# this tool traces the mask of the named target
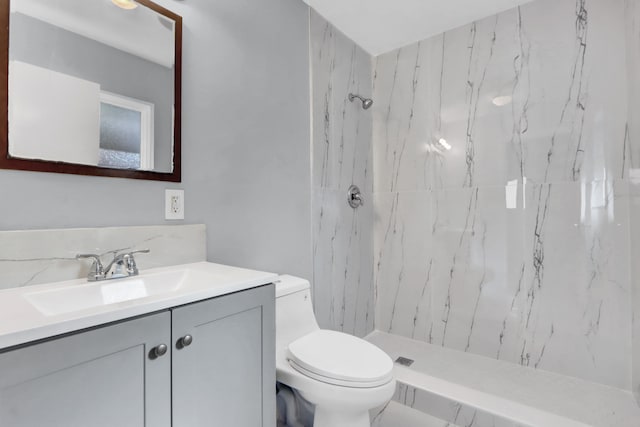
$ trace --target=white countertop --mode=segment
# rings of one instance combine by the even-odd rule
[[[271,283],[278,279],[276,274],[251,270],[204,262],[146,270],[135,277],[90,283],[83,279],[19,288],[14,288],[0,291],[0,349],[11,347],[59,335],[174,307],[245,290]],[[54,296],[51,304],[55,304],[55,299],[73,294],[74,290],[85,291],[90,290],[97,295],[103,295],[102,302],[87,308],[74,309],[61,313],[33,303],[38,298],[46,301],[46,295]],[[153,280],[168,275],[180,279],[169,289],[147,296],[144,285],[145,280]],[[109,302],[110,295],[105,295],[104,289],[115,289],[115,297]],[[131,294],[122,298],[123,290]]]

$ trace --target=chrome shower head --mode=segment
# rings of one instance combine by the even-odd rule
[[[349,101],[353,102],[356,98],[360,100],[362,103],[362,108],[366,110],[370,108],[373,104],[373,100],[372,99],[364,98],[362,96],[350,93],[348,97]]]

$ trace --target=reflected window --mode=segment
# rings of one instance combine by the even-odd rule
[[[99,166],[108,167],[114,167],[126,169],[151,170],[154,168],[153,159],[153,104],[147,103],[143,101],[106,92],[100,92],[100,125]]]

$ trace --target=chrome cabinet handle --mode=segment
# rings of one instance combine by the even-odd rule
[[[160,344],[152,349],[150,353],[150,358],[153,359],[158,358],[163,356],[167,353],[168,349],[168,346],[164,344]]]
[[[177,348],[180,349],[187,347],[191,345],[193,341],[193,337],[190,335],[185,335],[185,336],[179,339],[176,344]]]

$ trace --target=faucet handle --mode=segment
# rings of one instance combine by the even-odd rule
[[[89,280],[92,280],[92,277],[95,280],[100,276],[104,275],[104,267],[102,263],[99,255],[93,254],[79,254],[74,257],[78,260],[83,259],[92,259],[93,261],[89,275]]]
[[[140,253],[149,253],[151,249],[141,249],[143,250],[138,250],[125,253],[123,257],[125,261],[127,270],[131,275],[138,275],[138,270],[135,259],[133,255]]]
[[[139,250],[128,252],[127,253],[128,255],[132,255],[140,253],[150,253],[150,249],[141,249],[143,250]]]

